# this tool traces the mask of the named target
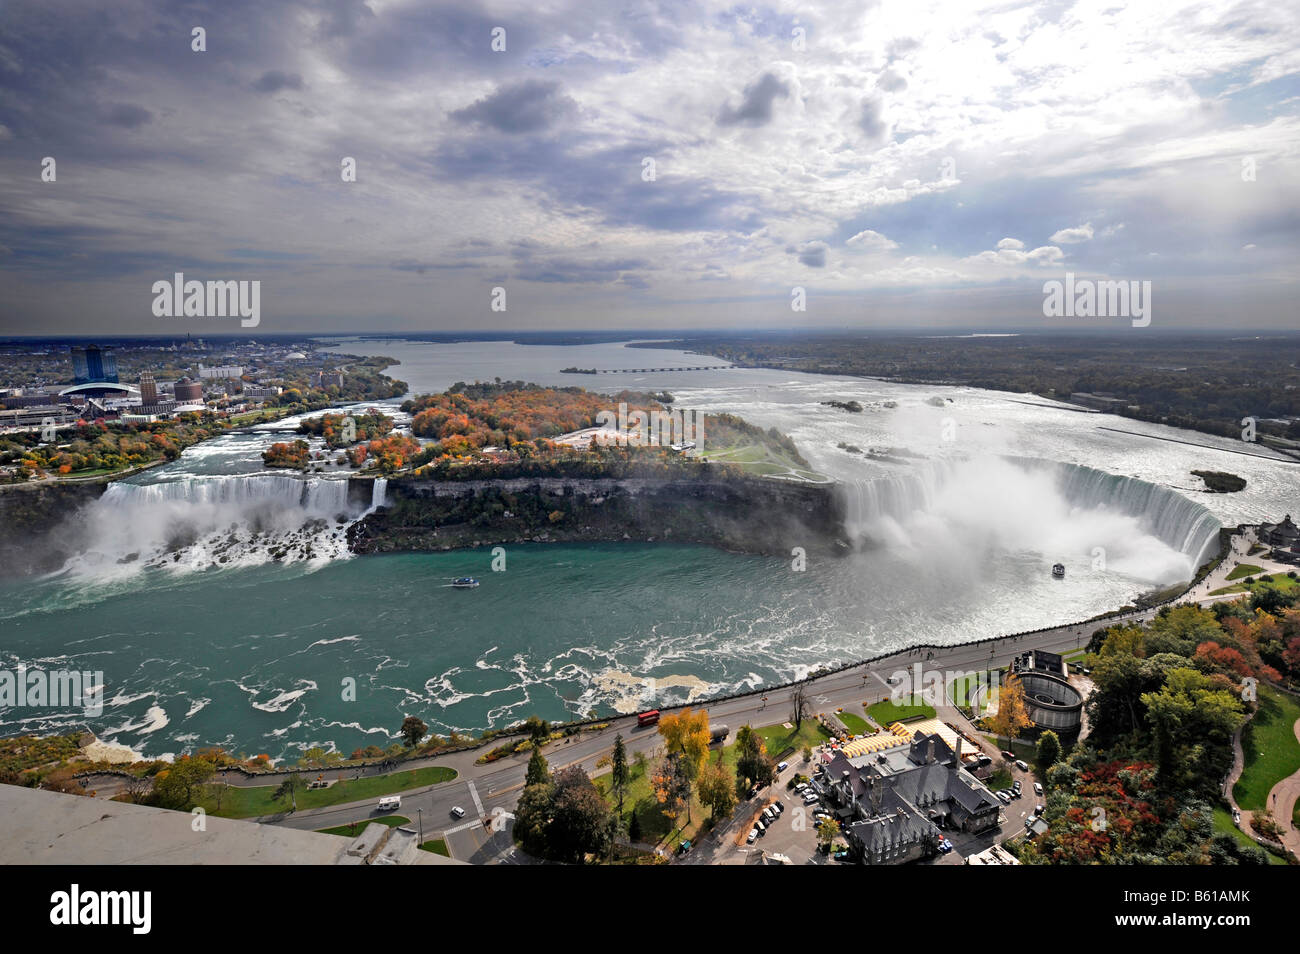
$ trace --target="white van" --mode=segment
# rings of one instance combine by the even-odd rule
[[[382,812],[385,811],[392,811],[401,807],[401,796],[388,796],[380,799],[377,805],[377,809]]]

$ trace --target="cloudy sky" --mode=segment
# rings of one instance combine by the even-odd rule
[[[181,270],[189,280],[261,280],[261,332],[593,328],[1100,327],[1104,320],[1043,317],[1043,282],[1066,275],[1153,282],[1153,328],[1295,328],[1300,325],[1300,5],[1274,2],[1008,2],[897,0],[764,5],[613,0],[431,3],[402,0],[85,2],[7,0],[0,7],[0,334],[239,332],[237,319],[154,317],[151,284]],[[793,288],[805,288],[807,311],[791,310]],[[506,289],[506,311],[492,311],[493,288]],[[55,159],[55,182],[41,181],[44,157]],[[344,157],[356,160],[356,182],[343,182]],[[205,30],[206,52],[193,51],[193,28]]]

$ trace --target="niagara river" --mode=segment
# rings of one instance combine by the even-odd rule
[[[677,351],[630,349],[618,344],[548,347],[492,342],[449,344],[348,338],[331,342],[339,351],[400,358],[389,373],[409,382],[413,395],[441,390],[458,380],[503,378],[602,390],[669,390],[682,408],[731,413],[786,433],[842,500],[851,553],[806,562],[667,543],[529,544],[509,547],[505,572],[494,572],[490,548],[358,556],[348,552],[347,528],[386,501],[382,481],[359,500],[339,474],[301,477],[262,471],[260,453],[294,422],[219,436],[187,450],[177,460],[113,484],[81,517],[87,541],[59,573],[0,584],[0,664],[103,671],[103,713],[52,710],[6,714],[3,734],[90,728],[101,738],[154,758],[208,745],[290,759],[312,745],[344,751],[389,741],[405,713],[417,711],[435,734],[499,728],[535,714],[557,721],[667,705],[766,685],[912,644],[948,644],[1083,619],[1116,608],[1145,592],[1187,581],[1216,547],[1219,529],[1300,512],[1296,465],[1239,442],[1074,409],[1029,395],[752,369],[685,370],[586,376],[559,373],[560,367],[692,368],[721,362]],[[1192,469],[1240,474],[1248,484],[1239,494],[1208,494]],[[464,575],[482,580],[472,591],[446,585]],[[824,402],[858,402],[857,413]]]

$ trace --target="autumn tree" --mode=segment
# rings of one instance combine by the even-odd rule
[[[663,715],[658,723],[658,732],[664,738],[666,751],[682,755],[690,778],[695,778],[708,757],[710,734],[708,714],[706,710],[694,711],[689,706],[678,713]]]
[[[687,757],[680,752],[668,752],[651,774],[651,787],[656,799],[662,807],[662,811],[675,825],[683,810],[688,814],[685,824],[689,824],[692,783],[692,777]]]
[[[1024,728],[1028,727],[1032,721],[1029,717],[1026,710],[1023,683],[1014,673],[1009,673],[998,693],[998,712],[989,718],[989,728],[997,736],[1013,739],[1018,737]]]
[[[819,845],[824,848],[829,848],[830,845],[839,834],[839,828],[831,818],[824,818],[819,823],[816,830]]]

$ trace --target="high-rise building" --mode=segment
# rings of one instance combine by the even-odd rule
[[[158,405],[158,394],[156,382],[152,372],[148,370],[143,370],[141,374],[139,382],[139,387],[141,398],[141,405],[147,407]]]
[[[118,383],[118,373],[115,354],[109,349],[102,349],[94,345],[83,348],[73,348],[71,354],[74,370],[74,382],[78,384],[94,382]]]

